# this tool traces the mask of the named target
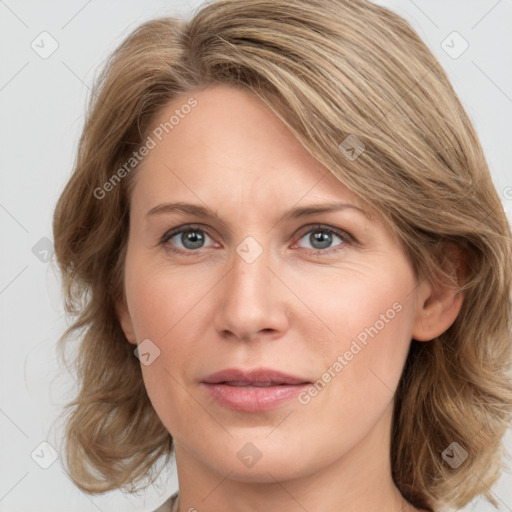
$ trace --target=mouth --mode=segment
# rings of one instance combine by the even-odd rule
[[[259,412],[274,409],[284,404],[292,399],[312,382],[302,378],[271,369],[260,368],[252,370],[228,369],[212,374],[202,380],[201,383],[212,398],[220,405],[235,410],[249,412]]]

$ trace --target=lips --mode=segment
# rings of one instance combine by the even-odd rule
[[[261,387],[275,385],[292,385],[308,383],[306,379],[286,374],[276,370],[262,368],[252,370],[228,369],[212,374],[201,381],[208,384],[227,384],[235,386],[245,386],[249,385]]]
[[[303,378],[287,374],[277,370],[261,368],[250,370],[235,369],[223,370],[210,375],[203,379],[201,383],[212,398],[222,406],[240,411],[251,412],[258,412],[277,408],[292,399],[305,387],[312,383]]]

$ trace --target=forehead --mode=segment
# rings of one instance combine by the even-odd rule
[[[139,165],[133,189],[132,206],[148,209],[158,203],[173,200],[200,200],[207,203],[214,201],[226,204],[251,205],[251,208],[294,204],[303,200],[350,200],[357,204],[361,203],[331,173],[307,152],[272,111],[253,92],[224,85],[218,85],[177,97],[160,112],[154,123],[150,134],[155,144]],[[185,106],[196,103],[192,109]]]

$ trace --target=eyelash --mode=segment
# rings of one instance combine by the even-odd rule
[[[301,233],[294,245],[306,235],[313,232],[318,231],[335,235],[339,237],[342,242],[333,248],[321,249],[305,249],[314,255],[323,255],[328,254],[342,250],[343,246],[356,242],[355,238],[346,231],[330,226],[319,224],[307,226],[308,230]],[[166,250],[186,256],[194,256],[201,252],[202,248],[193,250],[189,249],[179,249],[168,244],[168,241],[177,235],[187,231],[198,231],[204,233],[213,240],[213,238],[207,231],[197,224],[188,224],[180,226],[165,233],[161,239],[160,244],[166,246]]]

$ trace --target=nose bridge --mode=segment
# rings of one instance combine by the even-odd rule
[[[238,338],[249,339],[260,334],[264,330],[278,331],[285,328],[286,317],[282,302],[283,298],[282,294],[276,287],[275,279],[271,270],[272,262],[271,252],[253,237],[246,237],[237,247],[232,259],[232,268],[226,277],[222,291],[223,296],[219,302],[216,314],[216,328],[225,335],[229,332]]]
[[[268,269],[270,262],[270,251],[262,245],[253,237],[246,237],[236,248],[236,253],[233,258],[233,264],[230,278],[235,289],[253,299],[259,294],[265,291],[266,286],[268,291],[268,283],[270,271]]]

